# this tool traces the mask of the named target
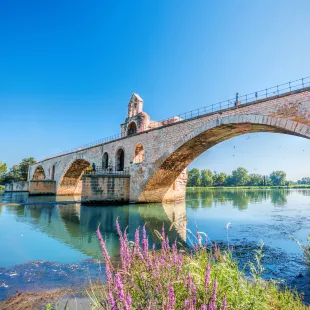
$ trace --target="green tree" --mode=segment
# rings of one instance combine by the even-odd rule
[[[246,169],[242,167],[240,167],[238,168],[232,172],[232,185],[241,186],[247,184],[249,177],[248,178],[248,173]]]
[[[7,170],[7,166],[6,163],[2,163],[0,160],[0,184],[3,184],[4,177]]]
[[[23,161],[19,164],[20,174],[20,181],[26,181],[28,176],[28,170],[29,166],[36,163],[36,161],[33,157],[29,157],[22,160]]]
[[[227,179],[227,175],[224,173],[214,173],[213,176],[213,185],[216,186],[222,186],[226,185]]]
[[[264,185],[264,177],[262,175],[258,174],[250,174],[249,176],[248,185],[253,186],[260,186]]]
[[[22,161],[19,165],[15,165],[10,169],[8,173],[6,173],[3,177],[3,183],[7,183],[21,181],[26,181],[27,179],[28,173],[28,169],[29,165],[36,163],[35,159],[32,157],[28,158],[26,158],[22,160]]]
[[[207,169],[203,169],[205,170],[201,170],[201,186],[205,187],[210,186],[213,184],[212,171]]]
[[[286,181],[286,173],[283,171],[274,171],[270,174],[270,178],[272,185],[277,186],[285,185]]]
[[[196,187],[200,186],[200,173],[199,169],[195,168],[194,168],[190,170],[189,169],[188,176],[188,181],[187,186],[192,187]]]

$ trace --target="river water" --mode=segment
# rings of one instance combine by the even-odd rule
[[[265,277],[278,279],[304,293],[306,302],[310,302],[310,290],[308,270],[302,255],[301,249],[293,238],[305,243],[310,232],[310,189],[296,190],[234,190],[188,189],[186,202],[167,204],[148,204],[94,207],[82,206],[78,201],[80,197],[29,197],[24,193],[7,194],[0,197],[0,301],[19,291],[32,291],[62,287],[74,287],[87,284],[90,280],[103,278],[100,249],[95,232],[99,224],[107,245],[110,256],[116,260],[119,258],[119,243],[114,221],[118,218],[122,228],[128,227],[129,238],[133,239],[133,235],[136,228],[145,224],[149,235],[149,243],[159,244],[155,231],[160,231],[163,224],[171,239],[177,239],[181,243],[190,245],[191,234],[187,229],[195,233],[196,227],[207,234],[212,241],[227,246],[227,242],[235,248],[234,252],[240,261],[240,268],[251,259],[260,242],[264,243],[264,256],[263,263],[266,268]],[[228,231],[225,226],[230,223]]]

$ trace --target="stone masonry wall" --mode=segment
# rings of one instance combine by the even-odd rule
[[[37,181],[29,181],[29,195],[55,195],[56,193],[56,182],[52,180],[39,180]]]
[[[5,191],[8,192],[28,192],[29,188],[29,182],[27,181],[23,181],[19,182],[16,182],[8,184],[5,185]]]
[[[121,204],[130,202],[129,201],[130,176],[114,175],[108,174],[106,175],[84,175],[82,178],[82,195],[81,199],[83,204],[91,205],[110,204]]]

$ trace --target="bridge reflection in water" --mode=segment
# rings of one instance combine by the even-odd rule
[[[161,242],[156,235],[155,230],[160,232],[163,224],[167,232],[169,229],[169,237],[182,243],[186,243],[186,227],[187,223],[185,202],[165,204],[147,204],[120,206],[107,206],[97,207],[81,206],[79,202],[73,202],[77,197],[61,197],[62,201],[55,201],[55,197],[41,196],[29,196],[25,193],[10,193],[5,196],[6,202],[22,203],[20,205],[9,208],[9,212],[14,213],[17,217],[21,218],[30,225],[51,237],[60,241],[90,257],[96,259],[102,258],[96,234],[96,230],[99,224],[103,236],[106,240],[107,246],[109,253],[112,258],[118,259],[119,255],[119,238],[116,231],[115,222],[117,217],[122,229],[127,228],[128,238],[134,241],[134,235],[136,228],[146,225],[150,247],[154,242],[157,246]]]

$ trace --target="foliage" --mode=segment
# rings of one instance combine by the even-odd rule
[[[218,173],[220,174],[214,173],[213,178],[213,185],[218,186],[225,186],[226,184],[227,178],[228,176],[224,173]]]
[[[273,171],[270,175],[270,179],[272,183],[272,185],[285,185],[286,181],[286,173],[283,171]]]
[[[296,240],[299,245],[303,251],[305,259],[309,267],[310,267],[310,236],[308,236],[308,244],[306,245],[303,244],[297,240]]]
[[[3,182],[3,179],[5,174],[7,170],[7,166],[6,163],[2,163],[0,160],[0,184],[4,183]]]
[[[201,187],[220,186],[285,186],[289,186],[296,185],[296,183],[289,181],[286,180],[286,173],[282,171],[273,171],[269,176],[257,174],[248,174],[248,171],[244,167],[240,167],[233,171],[231,175],[228,175],[224,173],[213,173],[209,170],[200,170],[196,168],[189,170],[188,175],[188,181],[187,186],[192,187],[196,187],[203,186]],[[310,178],[303,178],[297,182],[297,184],[310,184]]]
[[[15,165],[5,174],[4,175],[2,179],[2,183],[7,183],[21,181],[25,181],[27,180],[28,172],[28,167],[33,164],[36,163],[35,159],[32,157],[28,158],[26,158],[22,160],[22,161],[19,165]]]
[[[207,186],[211,186],[213,184],[212,171],[210,170],[206,170],[206,169],[201,171],[201,186],[205,187]]]
[[[247,184],[249,179],[247,170],[245,168],[241,167],[240,167],[233,171],[232,172],[232,185],[233,185],[237,186],[242,185],[240,186],[245,185]]]
[[[170,243],[163,229],[161,233],[156,232],[162,243],[161,249],[149,251],[148,238],[145,227],[142,228],[142,242],[140,242],[140,229],[136,229],[134,242],[128,242],[126,230],[122,233],[116,220],[117,231],[120,237],[120,267],[113,266],[104,241],[98,228],[97,233],[104,259],[107,283],[101,289],[93,288],[87,290],[93,309],[117,309],[121,310],[142,309],[193,309],[217,310],[234,309],[251,309],[255,310],[268,309],[274,310],[279,309],[308,309],[297,294],[286,289],[279,290],[274,282],[262,280],[260,276],[263,269],[260,263],[262,255],[261,249],[257,251],[254,262],[249,265],[252,276],[245,276],[233,259],[230,251],[221,251],[217,245],[209,242],[202,243],[202,240],[206,235],[197,231],[192,250],[186,248],[178,249],[176,242]]]
[[[188,181],[187,185],[192,187],[196,187],[201,185],[200,173],[198,169],[196,168],[192,168],[188,173]]]
[[[262,175],[258,174],[250,174],[248,179],[248,183],[246,184],[253,186],[260,186],[264,185],[264,177]]]
[[[310,184],[310,177],[303,177],[302,179],[297,181],[298,184]]]

